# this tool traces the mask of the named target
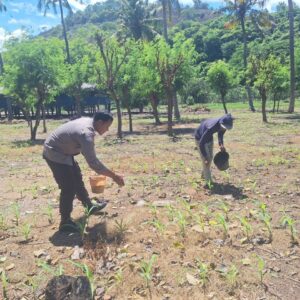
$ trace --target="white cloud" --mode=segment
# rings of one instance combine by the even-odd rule
[[[22,2],[9,2],[9,3],[13,10],[14,9],[18,10],[24,13],[32,14],[37,12],[37,6],[34,5],[30,3]]]
[[[6,50],[3,48],[5,42],[12,38],[17,39],[21,39],[27,36],[26,31],[22,30],[23,29],[18,29],[12,32],[8,33],[4,28],[0,27],[0,51]]]
[[[80,10],[84,10],[85,9],[87,5],[83,4],[82,4],[78,1],[74,0],[70,0],[68,1],[70,5],[74,11]]]
[[[8,23],[9,24],[14,24],[24,26],[33,25],[33,23],[31,19],[17,19],[13,18],[9,20]]]

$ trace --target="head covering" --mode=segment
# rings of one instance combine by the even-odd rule
[[[220,118],[219,123],[220,121],[220,125],[223,129],[228,130],[232,129],[233,125],[233,119],[231,114],[229,114],[231,113],[227,114]]]

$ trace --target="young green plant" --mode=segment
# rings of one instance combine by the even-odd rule
[[[45,210],[45,214],[48,218],[48,220],[49,224],[53,224],[54,220],[53,213],[53,207],[52,205],[48,203],[48,204]]]
[[[7,293],[8,283],[8,279],[5,271],[3,270],[1,274],[2,291],[2,292],[4,300],[8,300],[9,299]]]
[[[28,242],[29,240],[30,235],[31,231],[31,224],[27,223],[25,224],[21,227],[21,231],[23,235],[25,242]]]
[[[242,228],[243,231],[246,236],[247,241],[250,241],[250,234],[251,234],[253,230],[251,225],[248,220],[247,217],[242,217],[238,216],[237,218],[238,218],[241,224]]]
[[[149,261],[142,260],[140,263],[140,269],[139,267],[140,272],[140,276],[144,279],[146,283],[146,286],[149,290],[150,288],[150,283],[152,279],[152,277],[153,265],[157,258],[157,256],[156,255],[152,255]]]
[[[21,211],[20,213],[20,205],[16,202],[15,201],[12,205],[13,215],[14,213],[14,219],[17,226],[19,225]]]
[[[237,267],[235,265],[231,265],[231,266],[227,272],[225,273],[225,277],[230,287],[231,294],[234,290],[237,286],[237,277],[239,272],[238,271]]]
[[[79,263],[72,261],[70,261],[73,265],[79,268],[88,279],[88,280],[90,284],[92,298],[93,300],[94,292],[94,274],[92,270],[91,270],[87,264],[83,263]]]
[[[125,234],[128,230],[129,228],[127,223],[125,223],[123,219],[119,220],[121,221],[115,220],[115,224],[114,227],[115,225],[117,239],[120,241],[124,239]]]
[[[263,280],[265,268],[266,264],[263,258],[257,255],[256,254],[257,262],[257,268],[260,280],[260,283],[263,284]]]
[[[187,223],[185,215],[179,210],[177,210],[176,213],[176,221],[179,227],[181,236],[184,237],[185,237]]]
[[[197,260],[197,268],[200,280],[200,283],[203,288],[206,288],[207,284],[209,281],[209,270],[208,265],[202,262],[200,261],[202,260]]]
[[[229,236],[228,231],[228,225],[226,219],[223,214],[219,213],[216,216],[217,225],[221,226],[221,227],[223,230],[223,236],[224,240]]]
[[[291,241],[293,245],[298,244],[298,242],[296,238],[296,230],[295,223],[296,225],[296,220],[295,220],[291,217],[285,214],[281,219],[281,222],[282,226],[286,227],[286,226],[290,229]]]

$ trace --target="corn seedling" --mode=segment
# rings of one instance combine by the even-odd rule
[[[224,241],[228,236],[228,225],[226,221],[226,219],[223,214],[219,213],[216,216],[216,220],[218,225],[222,227],[223,231],[223,233]]]
[[[261,202],[258,204],[258,207],[260,212],[260,216],[265,216],[267,213],[267,207],[265,203]]]
[[[267,207],[265,203],[259,203],[259,207],[260,213],[259,211],[259,216],[261,220],[264,224],[268,232],[269,236],[269,242],[272,242],[272,230],[271,221],[272,219],[267,210]]]
[[[118,238],[121,240],[124,238],[125,234],[128,230],[128,224],[127,224],[122,220],[124,219],[119,220],[121,221],[115,220],[115,227]]]
[[[161,235],[163,233],[165,229],[165,225],[159,220],[158,219],[154,219],[154,220],[147,222],[151,225],[156,229],[158,230]]]
[[[219,206],[223,211],[224,212],[226,221],[230,220],[229,219],[228,214],[230,209],[229,208],[229,207],[225,202],[221,201],[219,205]]]
[[[20,207],[18,203],[16,202],[12,204],[12,208],[14,216],[15,221],[17,226],[19,225],[20,215]]]
[[[157,256],[156,255],[152,255],[149,262],[142,260],[140,264],[140,276],[145,280],[147,288],[149,289],[150,287],[150,282],[152,279],[152,271],[153,265],[156,260]]]
[[[260,282],[262,285],[263,283],[263,278],[264,274],[265,266],[266,265],[264,259],[261,257],[257,255],[256,254],[257,260],[257,269],[259,274]]]
[[[171,205],[169,203],[166,207],[167,209],[167,214],[169,221],[174,221],[175,217],[175,208]]]
[[[203,212],[203,213],[205,216],[207,222],[209,222],[209,220],[211,216],[212,213],[211,212],[208,205],[206,204],[202,206]]]
[[[194,217],[194,219],[197,224],[197,226],[198,224],[202,232],[204,232],[205,224],[205,222],[203,218],[200,214],[195,214]]]
[[[189,216],[192,216],[192,207],[190,203],[184,199],[182,199],[181,202],[187,212],[188,212]]]
[[[53,209],[52,205],[48,204],[45,210],[45,214],[48,218],[48,220],[49,224],[53,224],[54,220],[53,213]]]
[[[273,239],[272,232],[271,219],[272,219],[270,215],[268,214],[267,214],[263,216],[262,215],[261,219],[265,226],[268,232],[269,236],[269,242],[272,242],[272,237]]]
[[[83,239],[85,235],[86,233],[87,235],[87,230],[89,219],[90,216],[93,209],[93,207],[90,208],[90,209],[87,207],[85,207],[84,212],[85,215],[84,216],[77,224],[78,225],[80,234]]]
[[[214,186],[212,181],[210,180],[209,179],[206,183],[207,186],[209,190],[212,190]]]
[[[94,291],[94,274],[92,270],[91,270],[87,264],[78,263],[71,261],[70,261],[72,264],[80,269],[88,279],[90,284],[92,297],[93,299]]]
[[[55,268],[50,266],[47,262],[43,261],[38,261],[37,265],[41,268],[48,273],[53,275],[54,276],[59,276],[64,274],[64,270],[62,265],[60,264]]]
[[[37,299],[36,294],[37,291],[41,284],[42,279],[43,280],[40,275],[35,275],[37,276],[28,276],[24,284],[25,285],[31,289],[31,294],[35,296],[34,297],[33,299]]]
[[[5,218],[3,214],[1,212],[0,214],[0,230],[3,230],[7,229],[7,226]]]
[[[205,288],[209,280],[209,269],[207,264],[203,263],[199,260],[197,260],[197,269],[199,274],[200,282],[202,287]]]
[[[29,239],[29,238],[31,231],[31,224],[30,224],[27,223],[23,225],[21,229],[21,231],[25,240],[26,243]]]
[[[155,219],[157,219],[158,211],[156,206],[152,204],[149,204],[149,206],[151,213]]]
[[[298,244],[297,240],[296,239],[296,232],[297,232],[295,227],[296,221],[294,219],[287,215],[285,215],[281,218],[281,222],[282,226],[287,227],[285,226],[289,227],[291,236],[291,240],[292,244]]]
[[[1,274],[2,289],[3,297],[6,300],[8,300],[9,299],[7,295],[8,279],[4,270],[3,270]]]
[[[117,270],[113,277],[114,281],[114,283],[118,285],[122,283],[124,279],[123,272],[124,271],[120,268],[121,269]]]
[[[236,289],[237,283],[238,270],[237,267],[235,265],[231,265],[230,269],[225,273],[225,277],[231,289],[232,292],[235,287]]]
[[[179,210],[177,210],[176,213],[176,220],[178,224],[180,231],[180,235],[181,233],[182,237],[185,237],[185,232],[187,224],[186,218],[185,217],[183,213]]]
[[[251,225],[248,221],[247,217],[238,217],[238,218],[240,221],[242,228],[243,231],[246,236],[248,242],[250,239],[250,234],[251,234],[253,230]]]

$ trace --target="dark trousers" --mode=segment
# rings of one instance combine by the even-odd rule
[[[87,191],[84,185],[80,168],[77,162],[73,158],[73,166],[57,163],[49,160],[44,157],[48,165],[52,171],[54,177],[56,182],[61,190],[60,197],[60,209],[61,219],[64,220],[69,219],[73,208],[73,201],[76,195],[79,200],[81,201],[84,206],[91,206],[92,204]]]

